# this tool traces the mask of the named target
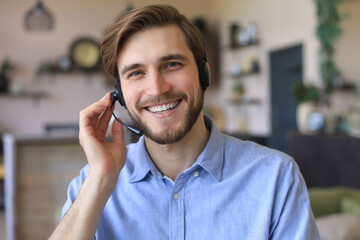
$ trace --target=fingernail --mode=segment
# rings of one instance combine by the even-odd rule
[[[107,94],[101,98],[101,101],[104,100],[108,98],[108,94]]]

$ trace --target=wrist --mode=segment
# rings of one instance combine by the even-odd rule
[[[110,197],[116,186],[119,174],[118,172],[114,171],[110,171],[106,172],[94,170],[92,171],[90,170],[89,174],[86,178],[84,183],[84,185],[86,181],[87,183],[95,188],[97,193],[106,196]]]

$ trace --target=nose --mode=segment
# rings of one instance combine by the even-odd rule
[[[165,94],[166,92],[170,91],[171,87],[171,86],[163,74],[159,71],[152,71],[148,76],[146,90],[147,88],[147,94],[151,96],[159,96]]]

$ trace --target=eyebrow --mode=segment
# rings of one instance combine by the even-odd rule
[[[171,54],[161,57],[160,61],[161,60],[162,61],[177,60],[182,60],[186,61],[190,60],[184,55],[180,54]]]
[[[134,69],[145,66],[142,64],[134,63],[136,64],[131,64],[123,67],[122,71],[121,69],[121,74],[119,75],[122,75],[131,70]]]
[[[170,54],[165,56],[164,56],[160,58],[160,62],[163,62],[173,60],[179,60],[186,61],[190,60],[184,55],[180,54]],[[133,64],[127,65],[122,68],[120,75],[122,75],[129,71],[130,71],[137,68],[145,66],[143,64],[135,63]]]

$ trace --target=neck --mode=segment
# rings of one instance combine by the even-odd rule
[[[146,137],[145,138],[145,142],[147,150],[152,160],[158,169],[166,176],[170,178],[175,181],[178,175],[193,164],[204,149],[208,141],[210,134],[209,130],[206,128],[202,112],[198,118],[194,125],[185,137],[176,143],[170,144],[161,145],[157,143]]]

